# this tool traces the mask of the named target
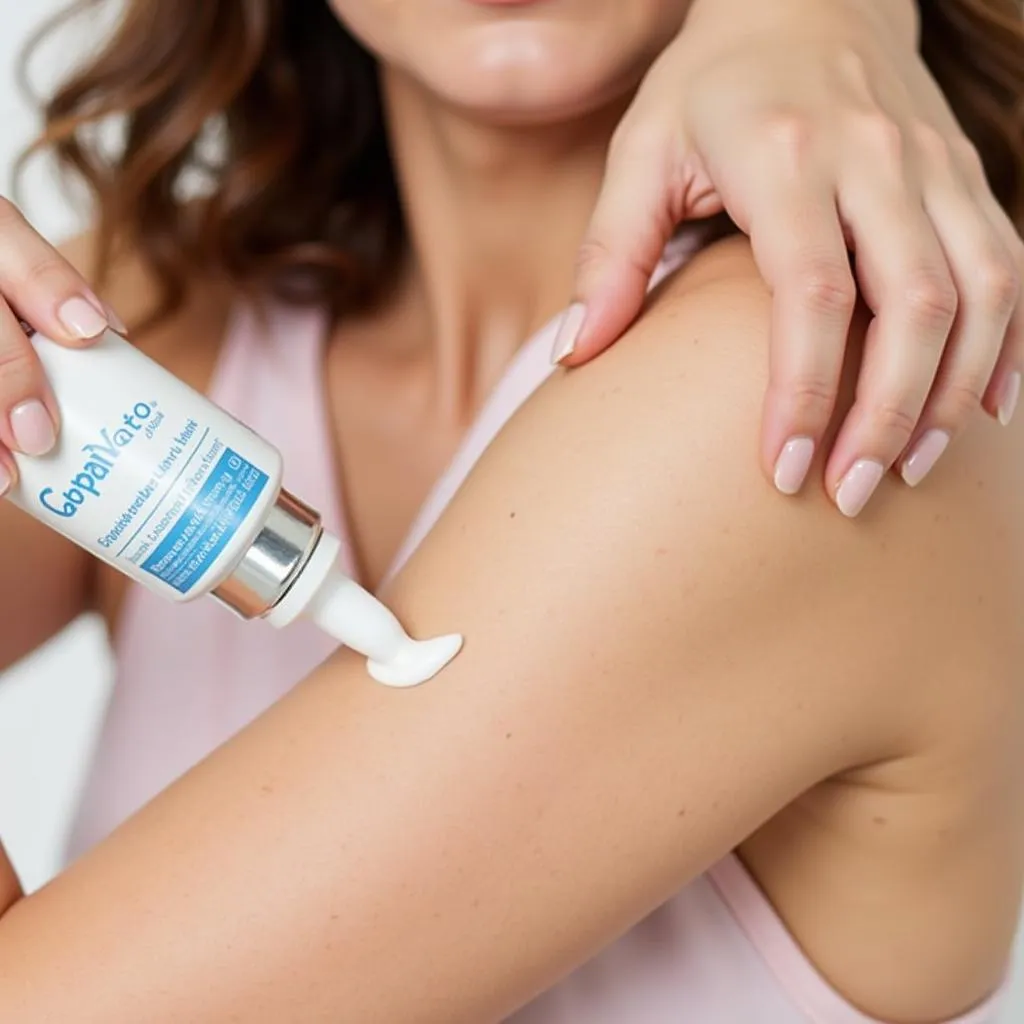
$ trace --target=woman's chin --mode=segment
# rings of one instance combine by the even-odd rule
[[[593,113],[631,95],[641,79],[643,68],[639,66],[612,69],[588,67],[578,54],[561,59],[547,55],[476,52],[470,59],[448,62],[432,69],[416,69],[414,76],[421,86],[445,105],[455,108],[476,120],[498,126],[542,126]]]
[[[503,3],[484,5],[435,0],[331,0],[349,31],[386,67],[411,79],[429,96],[481,118],[524,124],[551,122],[607,106],[617,98],[630,95],[653,60],[677,33],[690,0],[590,0],[532,5]]]

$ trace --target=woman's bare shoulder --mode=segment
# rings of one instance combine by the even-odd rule
[[[1024,430],[1019,422],[1006,429],[979,412],[927,480],[912,492],[893,471],[883,482],[878,496],[856,521],[843,518],[826,491],[821,458],[812,470],[805,494],[795,499],[780,497],[759,469],[757,444],[760,411],[768,376],[768,340],[772,322],[771,298],[745,239],[733,238],[711,247],[663,286],[634,330],[636,344],[650,349],[650,357],[630,352],[630,338],[608,355],[604,374],[671,374],[678,382],[679,401],[691,407],[685,417],[691,436],[677,438],[680,460],[690,460],[685,448],[697,445],[707,465],[706,501],[715,503],[722,521],[774,522],[797,551],[812,552],[820,572],[836,576],[837,604],[847,623],[842,630],[852,638],[859,632],[855,622],[874,622],[901,656],[911,657],[904,669],[927,675],[921,685],[934,688],[936,679],[925,671],[926,660],[960,655],[950,680],[951,706],[965,696],[959,686],[979,686],[979,665],[994,669],[995,661],[983,656],[984,650],[1008,658],[1020,644],[1016,627],[1024,601]],[[852,328],[843,389],[835,415],[836,427],[852,404],[870,314],[861,308]],[[909,687],[908,713],[913,714],[921,692]],[[807,583],[795,578],[790,585],[798,593]],[[704,422],[704,436],[693,437]]]

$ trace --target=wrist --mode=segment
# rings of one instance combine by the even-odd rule
[[[918,0],[779,0],[751,5],[750,0],[692,0],[687,19],[687,26],[710,24],[715,31],[734,34],[740,25],[743,29],[785,26],[799,32],[813,26],[838,25],[840,29],[867,26],[874,32],[895,43],[917,49],[920,16]]]
[[[899,42],[911,45],[916,49],[919,37],[920,13],[918,0],[839,0],[843,5],[861,13],[874,21]]]

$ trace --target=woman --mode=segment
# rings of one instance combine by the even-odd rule
[[[579,310],[554,321],[598,187],[608,139],[641,76],[677,32],[702,31],[682,0],[611,4],[398,4],[384,0],[337,0],[301,63],[247,67],[225,22],[234,6],[201,5],[229,66],[253,85],[233,114],[240,162],[211,206],[178,208],[160,178],[136,209],[130,177],[107,197],[130,212],[166,284],[188,256],[191,213],[223,259],[146,338],[153,353],[283,442],[298,492],[338,505],[324,448],[338,446],[352,569],[383,591],[416,632],[458,627],[467,649],[431,686],[396,694],[367,683],[359,661],[341,652],[39,894],[16,902],[0,921],[0,1004],[13,1020],[484,1021],[521,1011],[523,1020],[829,1020],[898,1019],[988,1019],[1016,921],[1022,857],[1019,756],[1022,569],[1020,434],[973,423],[916,500],[893,501],[882,448],[859,451],[827,489],[848,512],[878,489],[878,513],[854,527],[833,514],[823,487],[785,504],[759,483],[750,444],[771,306],[744,242],[680,236],[657,267],[658,291],[624,343],[581,371],[548,377],[548,350],[595,343]],[[49,545],[54,596],[72,575],[117,626],[124,673],[137,673],[116,698],[79,827],[83,848],[288,687],[287,673],[326,652],[298,633],[286,643],[195,608],[170,612]],[[345,167],[307,161],[297,124],[292,167],[270,99],[297,95],[323,54],[363,59],[347,32],[379,59],[391,152],[371,130],[345,181],[360,201],[333,213],[363,265],[332,251],[301,249],[304,274],[277,275],[277,287],[324,300],[342,283],[380,286],[376,303],[339,319],[322,349],[317,316],[271,304],[263,321],[231,303],[234,290],[324,212],[298,202]],[[926,48],[975,123],[1001,201],[1016,202],[1011,136],[996,131],[1016,100],[955,62],[941,32],[961,23],[990,59],[1021,57],[1021,34],[1007,10],[975,3],[924,23]],[[155,125],[194,112],[176,96],[175,57],[149,3],[127,37],[160,58],[161,71],[127,144],[139,172],[178,159]],[[929,343],[951,336],[948,363],[991,334],[994,365],[1015,303],[1002,286],[998,331],[933,313]],[[837,419],[849,409],[859,363],[871,375],[880,332],[857,318]],[[119,255],[110,298],[150,300],[153,284],[132,253]],[[310,167],[286,212],[266,169]],[[390,236],[393,195],[379,188],[393,159],[408,246]],[[970,249],[1005,270],[1004,222]],[[946,432],[941,375],[928,431]],[[890,278],[859,265],[872,303]],[[17,645],[42,629],[25,616]]]

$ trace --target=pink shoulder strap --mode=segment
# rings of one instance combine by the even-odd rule
[[[267,303],[260,307],[240,301],[232,313],[218,366],[210,388],[210,398],[279,448],[285,460],[284,486],[322,513],[327,528],[336,533],[343,528],[331,437],[330,419],[324,383],[324,360],[327,325],[322,311]]]

